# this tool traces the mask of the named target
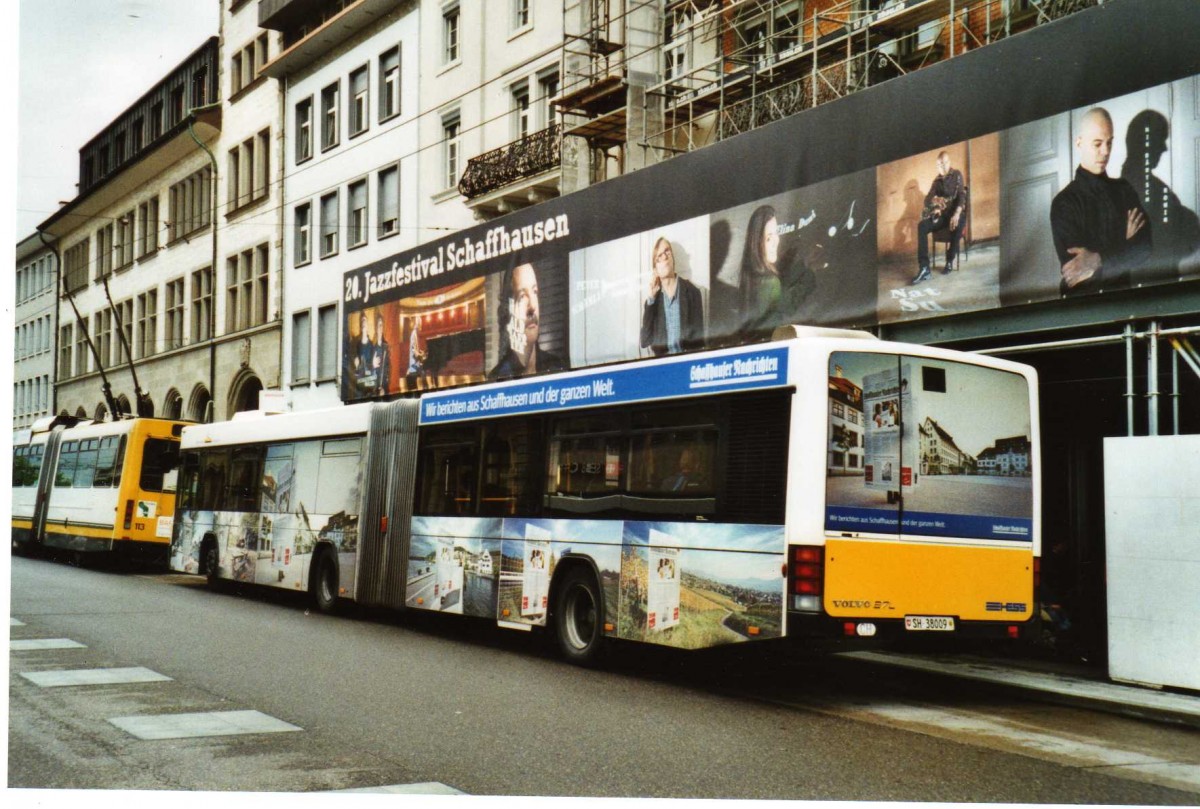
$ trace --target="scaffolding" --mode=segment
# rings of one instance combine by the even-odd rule
[[[585,140],[592,156],[592,182],[613,172],[597,169],[596,160],[617,161],[617,173],[685,153],[844,96],[1103,2],[1099,0],[568,0],[564,4],[563,87],[555,103],[563,117],[563,135]]]

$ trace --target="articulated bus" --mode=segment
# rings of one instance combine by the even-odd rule
[[[180,440],[184,422],[147,418],[124,419],[111,422],[94,422],[61,416],[39,420],[32,428],[14,435],[12,514],[12,547],[15,552],[59,551],[69,553],[76,562],[98,558],[165,566],[171,536]]]
[[[546,626],[573,662],[592,663],[610,637],[694,649],[734,642],[792,637],[883,638],[922,633],[982,637],[1018,637],[1033,617],[1035,576],[1040,550],[1038,515],[1039,467],[1035,371],[1017,363],[941,349],[884,342],[864,332],[785,326],[771,342],[421,394],[416,398],[278,415],[240,414],[233,422],[190,426],[183,431],[179,514],[171,545],[171,568],[208,577],[306,592],[327,612],[346,599],[366,605],[463,614],[522,631]]]

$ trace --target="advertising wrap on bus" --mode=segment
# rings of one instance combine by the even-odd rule
[[[1028,383],[1017,374],[958,362],[844,351],[831,355],[829,377],[831,461],[827,469],[826,531],[832,532],[968,538],[1030,542],[1033,535],[1032,432]]]
[[[363,266],[344,275],[343,399],[353,401],[758,341],[781,323],[862,328],[1200,279],[1200,225],[1195,206],[1200,93],[1195,49],[1170,46],[1174,32],[1162,31],[1163,45],[1148,51],[1091,22],[1093,13],[1134,14],[1116,3],[955,58],[953,83],[944,70],[918,71],[728,140]],[[1034,80],[1026,66],[1048,51],[1087,67],[1051,81]],[[862,136],[863,122],[887,120],[886,131]],[[1138,64],[1135,76],[1120,66]]]
[[[497,390],[485,387],[428,395],[422,399],[420,418],[422,425],[489,416],[498,416],[650,401],[699,393],[745,390],[786,384],[788,352],[780,347],[739,350],[721,357],[692,360],[682,358],[678,361],[648,366],[618,367],[549,382],[533,381]]]

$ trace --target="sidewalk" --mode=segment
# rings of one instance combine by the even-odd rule
[[[842,652],[839,656],[868,663],[898,667],[978,682],[1020,691],[1028,698],[1104,711],[1156,721],[1183,724],[1200,728],[1200,695],[1115,683],[1106,679],[1102,673],[1087,667],[1055,662],[1020,659],[1010,660],[990,659],[978,656],[945,654],[919,655],[885,651]]]

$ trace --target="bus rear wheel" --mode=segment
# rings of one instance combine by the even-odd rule
[[[318,554],[314,563],[311,585],[311,590],[314,603],[317,609],[324,614],[333,614],[337,612],[339,607],[339,574],[336,560],[332,552],[326,551]]]
[[[605,638],[602,633],[602,600],[599,587],[594,575],[586,568],[578,566],[568,571],[556,594],[554,616],[554,625],[560,650],[566,660],[576,665],[595,666],[601,661]]]
[[[206,576],[208,587],[215,590],[221,586],[221,580],[219,575],[220,559],[219,550],[215,539],[207,539],[203,546],[202,555],[203,572]]]

